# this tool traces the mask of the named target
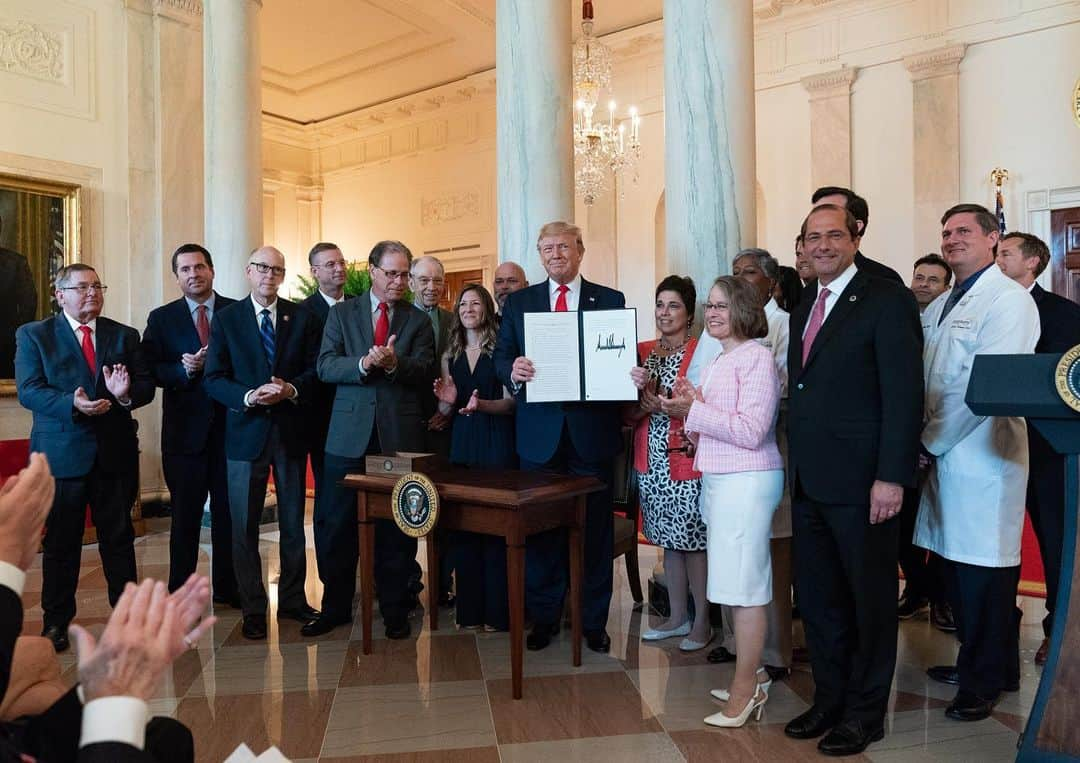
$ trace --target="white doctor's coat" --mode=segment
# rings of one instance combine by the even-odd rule
[[[1024,418],[975,416],[964,401],[975,354],[1032,354],[1041,330],[1037,308],[1029,292],[1002,273],[996,265],[991,265],[938,325],[950,291],[943,293],[923,312],[925,401],[922,446],[936,457],[924,484],[914,535],[915,544],[956,562],[989,567],[1019,566],[1028,470],[1027,432]]]

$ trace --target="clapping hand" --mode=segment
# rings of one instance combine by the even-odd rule
[[[39,548],[44,523],[53,503],[55,485],[45,456],[40,453],[31,453],[29,465],[7,480],[0,489],[0,560],[11,564],[24,571],[30,566]]]
[[[172,637],[172,650],[175,658],[185,650],[196,648],[197,643],[202,637],[217,621],[215,616],[204,617],[211,597],[210,578],[193,573],[182,586],[168,597],[177,606],[177,626]]]
[[[118,401],[125,403],[129,400],[130,380],[130,376],[126,368],[123,364],[117,364],[110,366],[106,364],[102,366],[102,371],[106,388]]]
[[[291,384],[273,375],[270,382],[264,384],[257,388],[252,396],[252,401],[257,405],[272,406],[284,400],[292,397],[294,388]]]
[[[208,347],[203,346],[195,353],[184,353],[181,357],[181,362],[186,373],[190,378],[201,372],[204,366]]]
[[[640,407],[645,411],[651,414],[661,412],[661,399],[657,393],[657,379],[651,379],[640,389],[639,398]]]
[[[649,370],[643,367],[637,366],[630,370],[630,376],[633,383],[638,390],[643,390],[650,380],[650,375]]]
[[[701,390],[697,388],[684,377],[677,377],[670,399],[660,398],[660,406],[662,411],[672,417],[683,419],[689,414],[690,409],[694,402],[704,400]]]
[[[457,391],[456,386],[451,377],[435,379],[434,384],[434,393],[437,399],[441,402],[451,406],[455,404],[457,397]]]
[[[478,389],[474,389],[469,398],[465,406],[459,410],[459,413],[465,416],[469,416],[479,410],[479,402]]]
[[[109,411],[111,407],[111,403],[108,399],[92,400],[89,399],[84,389],[80,386],[75,390],[73,400],[73,405],[77,411],[88,416],[96,416],[101,415]]]
[[[397,363],[396,352],[394,348],[396,340],[396,335],[390,335],[385,346],[374,345],[369,349],[368,353],[365,357],[365,368],[368,369],[375,367],[383,368],[387,372],[393,371],[396,367]]]

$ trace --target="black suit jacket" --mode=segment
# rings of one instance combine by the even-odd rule
[[[205,389],[204,371],[189,378],[180,360],[183,354],[196,352],[202,347],[186,300],[182,297],[152,311],[149,315],[141,346],[152,371],[156,385],[163,389],[163,410],[161,444],[163,453],[194,454],[202,451],[205,447],[214,422],[224,423],[225,408],[211,400]],[[236,300],[215,293],[214,308],[214,320],[221,310]]]
[[[917,305],[911,292],[902,286],[859,270],[838,298],[818,334],[804,368],[802,362],[803,335],[817,291],[798,305],[790,317],[788,429],[789,440],[788,471],[793,487],[799,483],[803,493],[816,502],[853,505],[866,505],[875,479],[914,487],[923,408],[922,335]]]
[[[307,418],[309,445],[314,450],[320,451],[324,449],[330,421],[336,386],[316,380],[310,412]],[[317,291],[299,303],[314,315],[318,322],[320,346],[325,324],[331,307],[317,290]],[[345,300],[351,300],[353,295],[346,295]]]
[[[620,404],[600,402],[548,403],[528,403],[527,386],[523,384],[517,395],[516,422],[517,453],[524,459],[538,463],[548,462],[557,450],[565,424],[575,448],[584,459],[603,461],[614,457],[621,447]],[[514,386],[510,377],[514,360],[524,354],[524,313],[529,312],[551,312],[549,280],[520,290],[509,295],[504,305],[498,340],[493,357],[498,377],[509,390]],[[624,293],[582,279],[578,310],[618,309],[625,307]]]
[[[907,286],[900,275],[890,267],[869,258],[857,250],[854,261],[858,270],[870,276],[893,281],[903,286]],[[816,300],[818,292],[818,282],[816,278],[812,278],[805,283],[801,294],[800,303],[809,300],[811,305]]]
[[[37,295],[31,272],[26,258],[17,252],[4,248],[0,248],[0,284],[5,284],[5,298],[0,301],[0,379],[14,378],[15,332],[18,327],[35,319],[37,306]]]
[[[136,472],[138,453],[136,426],[130,412],[152,401],[156,388],[141,349],[138,334],[134,329],[104,317],[98,317],[96,327],[96,373],[92,374],[82,353],[80,342],[62,314],[21,326],[17,332],[16,379],[19,402],[33,414],[30,450],[45,453],[55,478],[71,478],[85,476],[96,464],[111,472]],[[101,369],[104,364],[125,364],[131,377],[130,396],[131,406],[125,409],[107,390]],[[76,411],[73,405],[74,391],[81,386],[91,400],[108,399],[112,404],[109,412],[98,416],[87,416]]]
[[[253,301],[249,297],[238,301],[216,314],[211,326],[211,336],[205,368],[205,386],[210,397],[226,407],[226,455],[229,460],[254,461],[265,448],[272,422],[278,425],[284,445],[290,455],[303,458],[307,452],[307,433],[304,421],[314,400],[316,376],[315,363],[319,347],[320,327],[314,315],[302,306],[278,297],[275,333],[275,359],[272,369],[263,348]],[[272,406],[245,407],[243,400],[246,393],[270,381],[272,375],[294,385],[298,393],[297,400],[284,400]]]
[[[1045,290],[1036,283],[1030,292],[1036,304],[1039,313],[1041,333],[1035,348],[1035,353],[1062,353],[1080,343],[1080,305],[1066,298]]]

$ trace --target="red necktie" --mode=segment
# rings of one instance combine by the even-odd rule
[[[197,314],[196,329],[202,346],[207,346],[209,341],[210,333],[210,327],[207,315],[208,310],[206,305],[199,305],[196,309]]]
[[[568,311],[568,305],[566,295],[570,288],[564,284],[557,287],[558,296],[556,300],[554,311],[559,312],[564,312]]]
[[[389,332],[390,328],[388,314],[388,305],[384,302],[380,302],[377,307],[379,314],[375,327],[375,333],[374,342],[376,346],[385,346],[389,336]]]
[[[804,336],[802,348],[802,363],[804,367],[815,339],[824,323],[826,302],[830,292],[827,287],[823,287],[813,308],[812,314]]]
[[[89,326],[85,325],[77,327],[82,334],[81,349],[92,375],[96,378],[97,373],[95,349],[91,337],[91,330]]]

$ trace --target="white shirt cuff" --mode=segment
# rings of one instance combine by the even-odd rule
[[[80,747],[107,742],[115,742],[128,744],[142,751],[145,741],[145,729],[149,713],[147,704],[138,698],[122,696],[113,696],[96,699],[86,704],[83,708]]]
[[[255,404],[248,399],[254,394],[255,390],[250,390],[244,394],[243,403],[245,407],[250,408],[254,407]]]
[[[25,572],[16,566],[8,562],[0,561],[0,586],[6,587],[12,590],[20,599],[24,589],[26,577]]]

